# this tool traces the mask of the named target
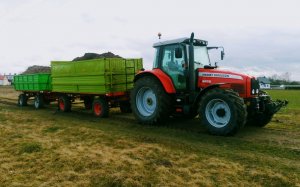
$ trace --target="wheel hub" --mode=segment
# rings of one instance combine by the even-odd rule
[[[150,107],[153,103],[153,100],[151,98],[147,98],[147,103]]]
[[[230,108],[226,102],[220,99],[213,99],[207,103],[205,110],[205,114],[206,118],[211,125],[217,128],[221,128],[227,125],[229,122],[231,118],[231,112]]]
[[[216,112],[216,114],[220,117],[224,117],[226,114],[226,110],[225,112],[224,108],[220,109],[219,108]]]
[[[157,99],[155,94],[151,88],[147,87],[142,87],[138,92],[136,96],[136,105],[138,110],[140,114],[147,117],[148,116],[150,116],[155,112],[157,104]]]

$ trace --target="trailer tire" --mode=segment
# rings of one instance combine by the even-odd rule
[[[172,99],[170,95],[166,93],[162,85],[156,78],[150,76],[146,76],[141,78],[136,81],[133,89],[132,89],[130,98],[131,100],[131,106],[133,113],[138,121],[143,124],[161,124],[167,120],[172,112],[174,107],[172,105]]]
[[[27,106],[28,96],[27,98],[26,94],[22,93],[24,94],[20,94],[18,98],[18,105],[21,106]]]
[[[229,135],[233,135],[240,129],[244,126],[247,118],[247,114],[246,107],[242,98],[241,98],[234,92],[229,90],[225,90],[217,88],[210,90],[206,92],[200,101],[198,110],[201,121],[206,127],[211,134],[225,136]]]
[[[38,109],[43,108],[44,104],[44,98],[42,94],[37,94],[34,99],[34,105],[35,109]]]
[[[63,95],[59,97],[58,100],[58,106],[59,110],[63,112],[67,112],[71,111],[71,101],[70,97],[66,95]]]
[[[131,106],[129,101],[124,101],[120,102],[120,111],[123,113],[131,113],[132,111]]]
[[[100,98],[93,100],[93,112],[96,117],[104,118],[108,117],[109,113],[109,107],[108,103],[105,99],[101,98]]]

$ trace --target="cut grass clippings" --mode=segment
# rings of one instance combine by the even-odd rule
[[[57,113],[55,104],[40,110],[36,110],[31,106],[20,108],[16,106],[0,104],[0,186],[300,186],[300,165],[299,161],[300,153],[300,107],[298,91],[293,91],[288,94],[283,90],[269,92],[279,99],[282,94],[293,103],[275,115],[271,123],[264,128],[246,127],[233,137],[210,136],[197,119],[191,120],[172,120],[164,126],[144,126],[136,123],[132,114],[121,114],[118,109],[113,109],[108,119],[100,119],[93,117],[92,112],[84,111],[81,104],[73,105],[72,113]],[[14,95],[13,91],[6,90],[10,95]]]

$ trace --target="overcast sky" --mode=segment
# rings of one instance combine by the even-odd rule
[[[150,0],[146,1],[138,0],[107,0],[103,1],[97,0],[0,0],[0,73],[19,73],[25,70],[29,65],[50,65],[50,60],[70,60],[87,52],[95,52],[100,53],[110,51],[123,57],[138,58],[143,58],[145,67],[151,68],[154,51],[151,45],[158,41],[157,33],[161,31],[163,40],[185,37],[189,37],[191,32],[195,32],[195,38],[207,40],[211,46],[225,46],[226,58],[218,65],[237,71],[252,74],[256,76],[278,74],[290,72],[292,80],[300,80],[300,1],[296,0],[209,0]]]

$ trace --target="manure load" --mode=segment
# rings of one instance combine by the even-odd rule
[[[133,82],[135,74],[143,68],[142,59],[132,59],[110,58],[102,58],[98,59],[79,61],[52,61],[51,64],[52,92],[74,93],[95,94],[105,94],[119,92],[124,92],[129,90],[133,88]]]

